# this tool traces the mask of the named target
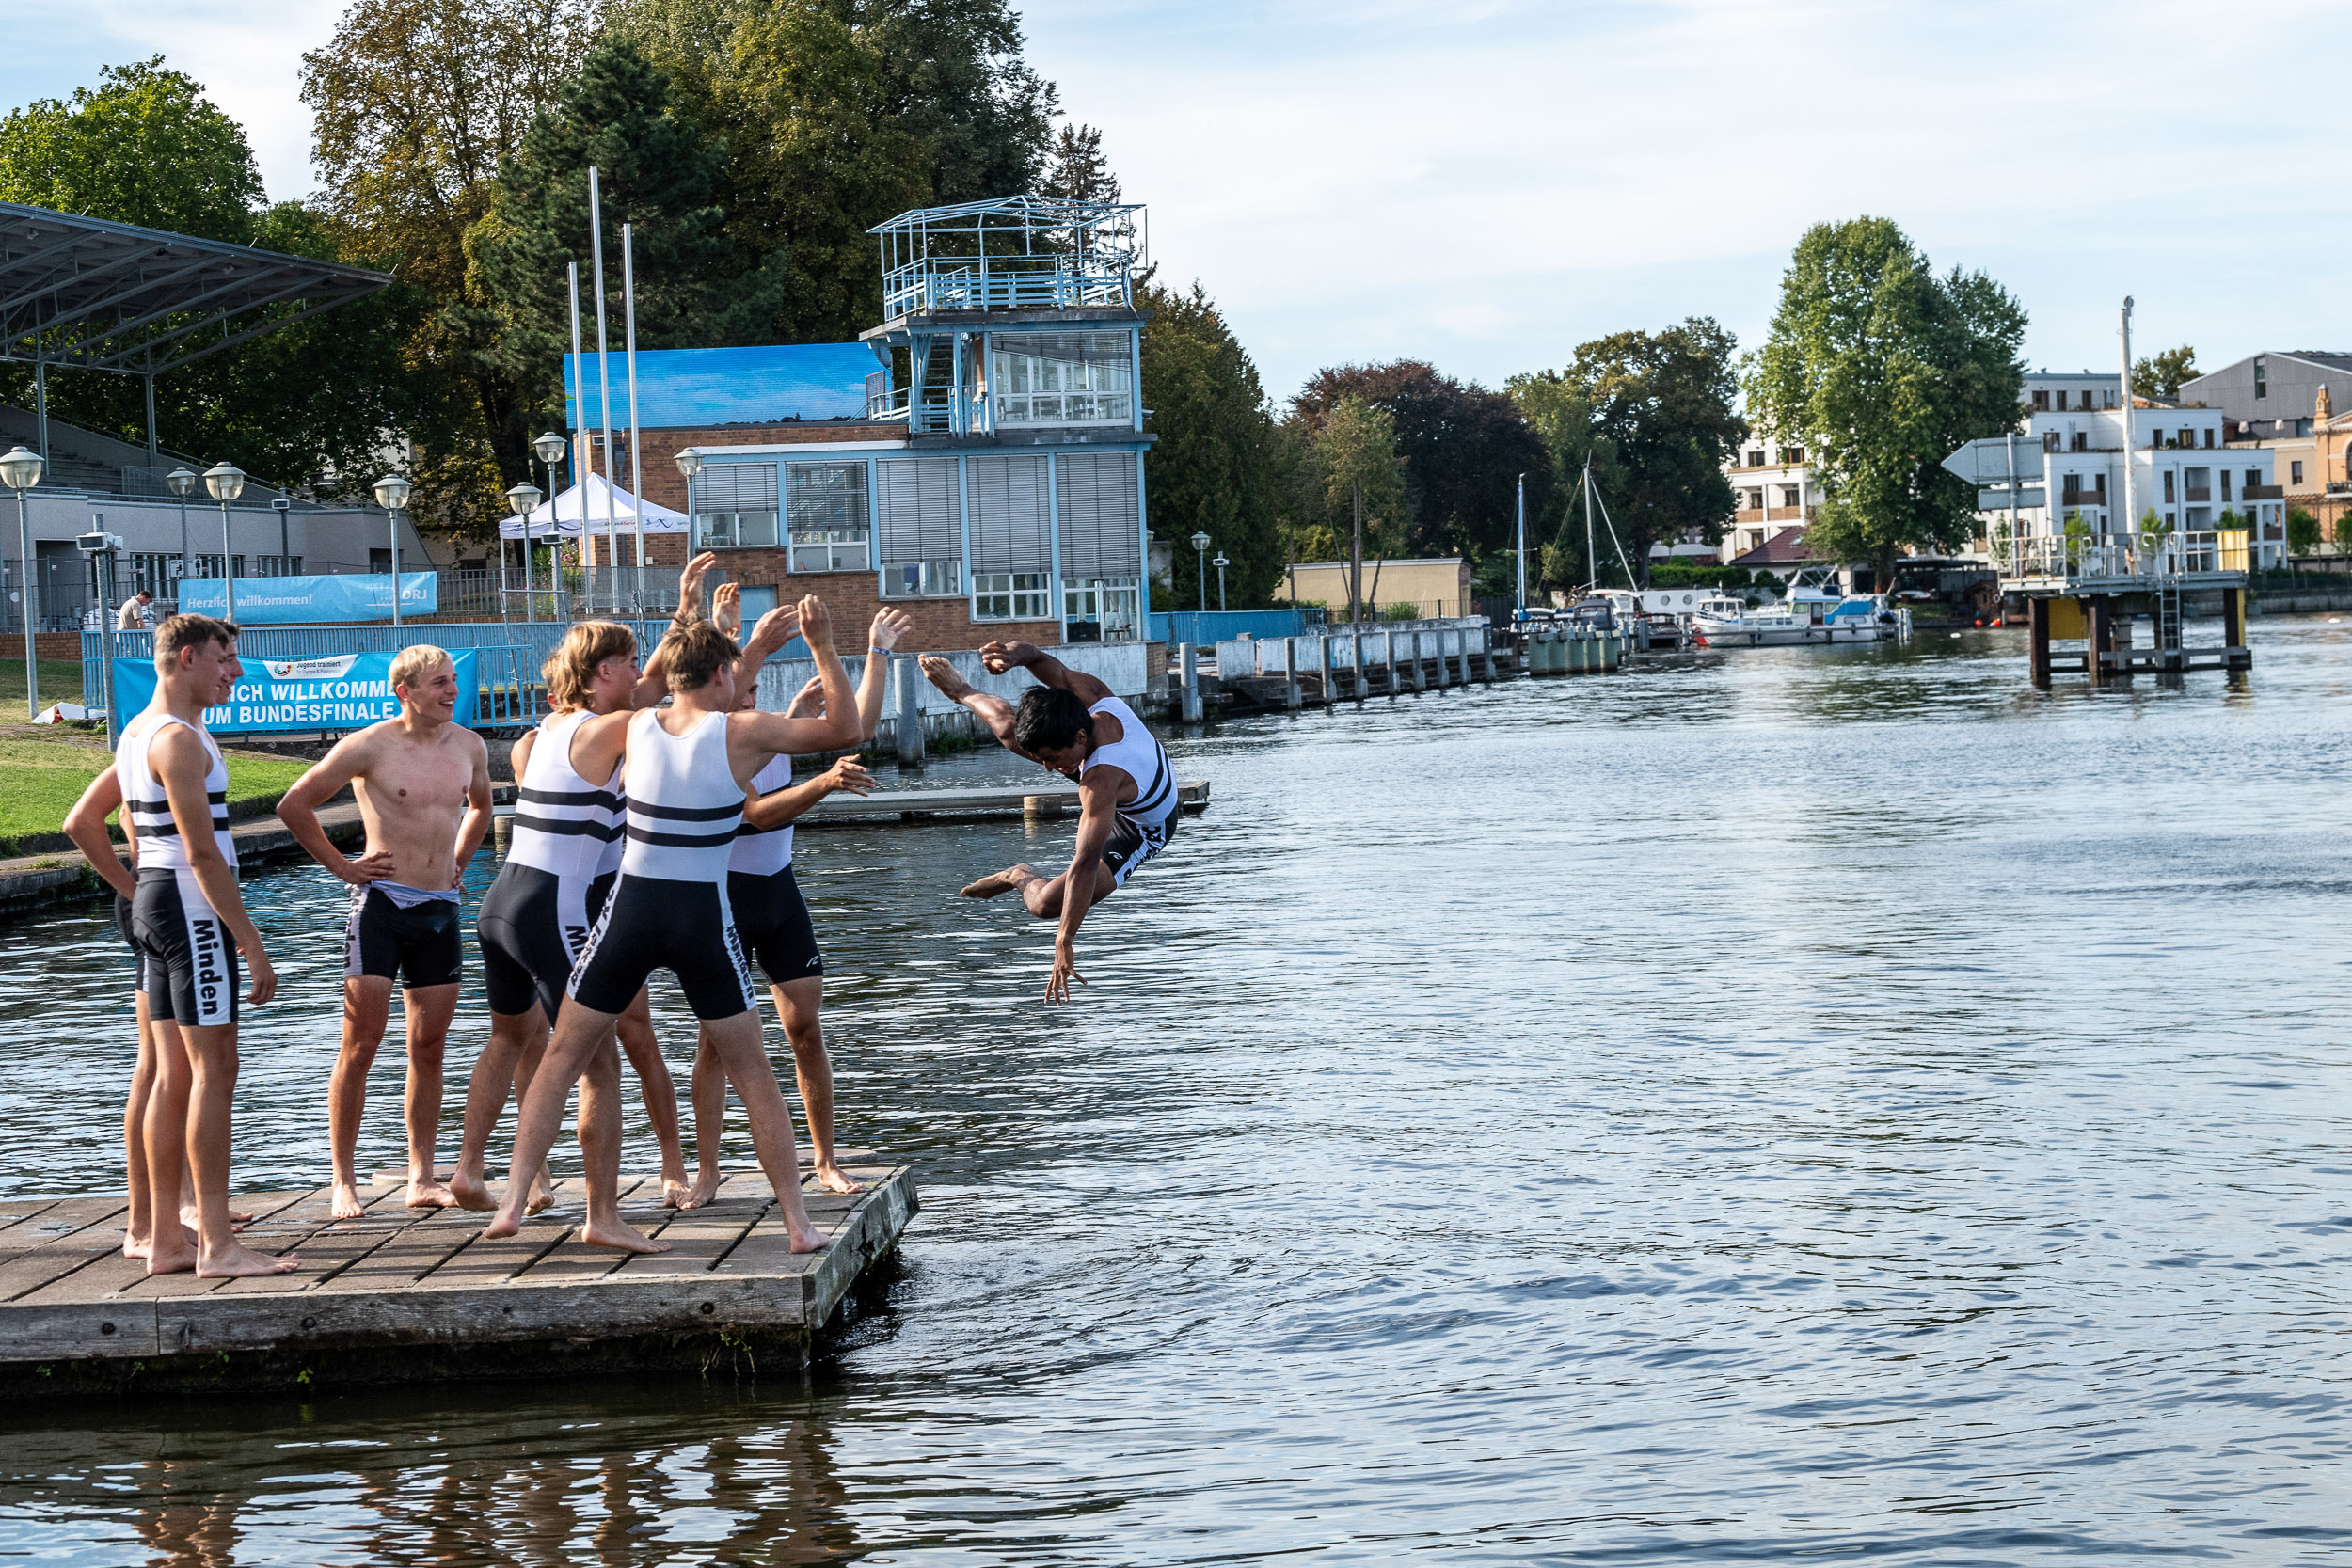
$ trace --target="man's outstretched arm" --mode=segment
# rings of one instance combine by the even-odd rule
[[[1114,694],[1104,682],[1084,672],[1073,671],[1032,644],[1016,641],[1009,642],[989,641],[979,649],[983,666],[993,673],[1003,673],[1014,666],[1025,668],[1040,683],[1070,691],[1089,707]]]
[[[1071,865],[1062,879],[1061,908],[1055,942],[1053,970],[1045,994],[1048,1003],[1066,1003],[1071,980],[1086,983],[1075,968],[1075,938],[1082,921],[1093,903],[1104,854],[1115,829],[1117,796],[1112,775],[1118,770],[1104,768],[1080,783],[1081,816]]]

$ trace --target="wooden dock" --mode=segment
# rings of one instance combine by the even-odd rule
[[[849,1196],[804,1188],[804,1203],[831,1243],[818,1254],[792,1254],[767,1178],[755,1171],[729,1175],[713,1203],[691,1212],[660,1209],[659,1179],[624,1176],[621,1203],[630,1224],[671,1243],[669,1253],[624,1256],[578,1245],[581,1191],[577,1178],[559,1184],[556,1202],[511,1240],[484,1241],[485,1215],[458,1210],[409,1211],[399,1203],[405,1187],[387,1171],[362,1191],[363,1219],[333,1222],[326,1187],[240,1195],[233,1204],[255,1214],[243,1239],[259,1252],[301,1255],[299,1272],[262,1278],[209,1281],[188,1274],[151,1277],[119,1252],[125,1200],[119,1196],[0,1202],[0,1399],[41,1399],[93,1391],[310,1388],[476,1377],[575,1375],[611,1370],[795,1370],[859,1279],[890,1252],[918,1206],[911,1171],[870,1156],[845,1153],[843,1163],[869,1190]]]

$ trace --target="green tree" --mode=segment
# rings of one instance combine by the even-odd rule
[[[1117,203],[1122,198],[1121,184],[1102,152],[1100,130],[1088,124],[1065,124],[1054,141],[1041,194],[1070,199]]]
[[[2198,376],[2193,346],[2183,345],[2134,362],[2132,375],[2134,394],[2140,397],[2174,398],[2184,383]]]
[[[1406,552],[1409,499],[1393,416],[1386,408],[1353,394],[1342,394],[1311,429],[1296,419],[1291,420],[1290,509],[1284,532],[1291,561],[1362,562],[1361,586],[1350,577],[1349,619],[1362,619],[1376,593],[1380,562]]]
[[[2323,535],[2322,526],[2317,516],[2303,508],[2290,508],[2284,520],[2289,555],[2294,556],[2310,556],[2317,553]]]
[[[1908,548],[1947,552],[1972,533],[1976,493],[1940,463],[1964,441],[2013,428],[2024,377],[2018,353],[2026,315],[2013,296],[1982,273],[1937,274],[1892,221],[1867,217],[1808,230],[1795,249],[1765,346],[1748,361],[1745,386],[1750,418],[1759,426],[1804,444],[1824,496],[1806,545],[1817,557],[1874,563],[1877,582],[1891,583],[1895,558]]]
[[[1691,537],[1719,543],[1737,504],[1724,467],[1747,431],[1735,407],[1734,338],[1709,318],[1692,318],[1661,332],[1624,331],[1579,346],[1565,370],[1513,377],[1507,385],[1522,414],[1551,452],[1555,474],[1569,479],[1592,455],[1595,480],[1614,518],[1616,534],[1631,562],[1645,562],[1652,543]],[[1570,422],[1581,413],[1581,431]]]
[[[1550,588],[1568,590],[1597,578],[1586,556],[1586,539],[1580,508],[1581,481],[1588,462],[1604,493],[1615,494],[1618,475],[1614,444],[1596,431],[1592,405],[1581,384],[1554,373],[1512,377],[1509,392],[1544,451],[1548,484],[1539,491],[1550,504],[1539,508],[1531,503],[1528,536],[1534,542],[1529,576],[1531,592]]]
[[[1483,553],[1513,546],[1518,475],[1529,474],[1531,512],[1548,502],[1549,467],[1546,453],[1511,397],[1441,374],[1425,361],[1403,360],[1382,365],[1346,365],[1326,369],[1311,379],[1293,403],[1293,413],[1313,436],[1330,410],[1350,395],[1386,411],[1391,418],[1397,451],[1406,462],[1406,500],[1399,520],[1405,529],[1401,550],[1415,557],[1460,552],[1474,560]]]
[[[567,265],[580,267],[584,346],[595,344],[587,168],[599,168],[609,317],[618,323],[621,299],[621,224],[629,222],[635,261],[637,330],[642,347],[726,346],[760,341],[772,330],[783,281],[780,261],[743,257],[723,229],[723,215],[712,199],[725,163],[723,145],[668,111],[667,84],[627,39],[596,46],[501,166],[488,212],[468,230],[469,296],[451,303],[454,341],[476,364],[477,383],[499,388],[502,401],[484,403],[500,465],[520,475],[534,431],[561,416],[563,357],[570,346]]]
[[[1019,23],[1005,0],[634,0],[616,21],[673,82],[679,112],[725,140],[731,150],[729,176],[721,193],[730,234],[747,254],[785,253],[787,272],[777,332],[785,341],[847,341],[880,319],[880,255],[868,229],[908,208],[1008,195],[1035,188],[1047,153],[1056,94],[1023,60]]]
[[[0,121],[0,198],[315,259],[377,264],[377,258],[349,246],[321,214],[294,202],[267,207],[250,148],[238,122],[206,101],[200,85],[157,59],[103,70],[101,86],[29,105]],[[301,318],[250,342],[199,359],[157,380],[158,438],[170,447],[229,460],[275,483],[334,495],[368,480],[389,436],[419,421],[421,377],[398,352],[399,339],[422,314],[425,300],[415,290],[396,288],[326,312]],[[63,369],[51,374],[51,408],[61,420],[143,442],[146,399],[135,377]],[[11,365],[0,372],[0,388],[19,402],[29,397],[30,372]]]
[[[1229,559],[1229,601],[1243,609],[1265,605],[1280,587],[1286,562],[1275,507],[1276,437],[1273,420],[1254,365],[1198,281],[1187,293],[1146,284],[1136,303],[1150,313],[1141,343],[1142,391],[1155,442],[1144,460],[1152,529],[1159,538],[1180,542],[1204,531]]]
[[[326,45],[303,56],[301,96],[314,119],[313,161],[324,204],[348,248],[387,259],[396,277],[422,291],[430,302],[402,342],[402,357],[428,381],[426,413],[409,432],[419,523],[450,531],[479,531],[506,510],[500,493],[529,472],[510,438],[517,410],[531,402],[497,352],[498,313],[470,274],[465,236],[493,205],[496,173],[586,53],[595,22],[588,0],[353,0]]]

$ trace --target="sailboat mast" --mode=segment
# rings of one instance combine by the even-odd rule
[[[1583,473],[1584,506],[1587,523],[1587,555],[1590,578],[1587,589],[1597,589],[1597,561],[1593,524],[1593,503],[1589,456],[1587,457]]]

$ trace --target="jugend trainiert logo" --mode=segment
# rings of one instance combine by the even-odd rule
[[[331,680],[344,678],[359,657],[355,654],[283,661],[264,661],[263,666],[272,678],[279,680]]]

